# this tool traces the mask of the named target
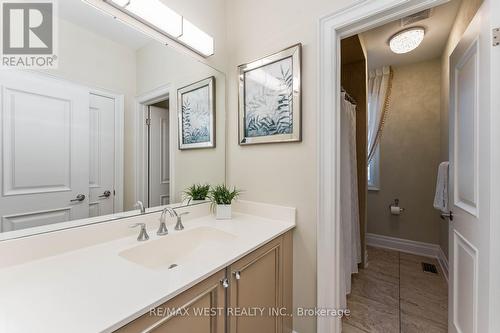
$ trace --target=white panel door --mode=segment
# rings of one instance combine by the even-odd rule
[[[115,153],[114,149],[115,145],[115,99],[94,94],[90,94],[90,152],[89,159],[90,163],[89,180],[89,191],[90,195],[89,206],[89,216],[92,217],[114,213],[114,184],[115,170],[114,159]]]
[[[488,282],[489,268],[490,188],[490,120],[491,116],[490,99],[490,55],[491,49],[490,0],[485,0],[483,4],[450,57],[450,205],[453,215],[449,230],[450,247],[449,252],[450,273],[449,294],[449,328],[450,332],[471,333],[488,332],[488,319],[489,289]]]
[[[150,122],[149,131],[149,206],[152,207],[169,204],[170,202],[169,194],[170,178],[170,170],[169,165],[170,161],[169,154],[169,112],[167,109],[153,106],[149,106],[149,111]]]
[[[89,104],[88,91],[80,87],[45,76],[27,72],[0,71],[1,97],[1,122],[2,134],[0,140],[0,148],[2,156],[2,171],[0,203],[0,227],[3,232],[88,217],[88,125],[89,121],[88,110]],[[70,201],[76,199],[80,194],[81,201]]]

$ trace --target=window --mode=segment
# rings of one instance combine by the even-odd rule
[[[380,189],[380,144],[379,144],[376,149],[373,157],[369,165],[368,166],[368,173],[367,171],[368,179],[368,190],[375,191],[381,190]]]

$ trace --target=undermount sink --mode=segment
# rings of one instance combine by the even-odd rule
[[[184,262],[195,253],[205,253],[211,250],[215,245],[236,239],[235,235],[210,227],[199,227],[197,228],[188,230],[171,232],[170,234],[154,240],[146,242],[142,244],[120,252],[119,256],[127,260],[142,266],[153,269],[157,269],[174,265],[179,265]]]

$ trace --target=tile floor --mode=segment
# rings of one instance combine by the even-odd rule
[[[348,298],[348,306],[351,311],[351,317],[343,319],[343,333],[375,333],[379,332],[388,333],[434,333],[447,332],[447,290],[448,286],[437,260],[380,248],[368,247],[368,267],[353,276],[352,291]],[[421,261],[435,264],[438,270],[438,274],[422,272]]]

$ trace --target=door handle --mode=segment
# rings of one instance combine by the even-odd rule
[[[106,198],[110,197],[111,193],[109,190],[105,190],[107,191],[104,191],[103,195],[100,195],[99,198]]]
[[[453,214],[451,210],[449,213],[441,213],[440,217],[444,220],[446,218],[447,218],[451,221],[453,221]]]
[[[80,202],[85,200],[86,196],[83,194],[78,194],[75,199],[70,200],[70,202],[78,202],[76,201]]]

